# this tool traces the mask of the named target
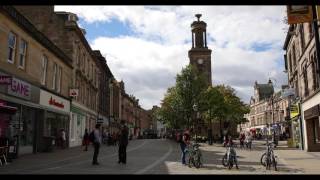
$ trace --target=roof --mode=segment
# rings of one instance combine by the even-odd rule
[[[263,99],[270,98],[274,92],[274,89],[272,85],[268,84],[258,84],[256,85],[258,90],[259,95],[259,99],[261,100]]]

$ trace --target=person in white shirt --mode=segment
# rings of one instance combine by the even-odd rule
[[[92,164],[95,165],[99,165],[98,160],[97,162],[98,153],[99,155],[99,150],[101,142],[101,134],[100,129],[101,125],[100,124],[96,124],[96,126],[94,132],[94,141],[93,139],[94,151],[93,160]]]
[[[61,129],[61,138],[62,144],[61,145],[63,149],[66,147],[66,134],[64,129]]]

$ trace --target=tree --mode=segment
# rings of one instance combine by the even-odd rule
[[[220,92],[218,88],[214,87],[209,87],[206,91],[202,99],[202,106],[204,109],[204,116],[206,121],[209,122],[211,129],[213,121],[215,121],[223,118],[223,116],[225,113],[225,107],[223,94]]]
[[[224,109],[222,112],[220,122],[220,129],[222,132],[221,121],[223,120],[229,125],[227,126],[240,124],[243,120],[244,114],[248,113],[250,111],[249,107],[242,102],[238,96],[237,98],[237,96],[234,89],[232,87],[223,85],[220,85],[216,87],[218,88],[218,89],[222,94],[224,98]]]
[[[189,64],[186,68],[182,69],[181,74],[178,74],[176,78],[176,87],[178,99],[181,101],[181,107],[183,111],[184,118],[186,122],[186,126],[190,129],[190,125],[195,123],[196,122],[192,122],[192,116],[194,115],[193,104],[197,104],[201,101],[201,97],[207,86],[205,79],[202,74],[200,74],[194,66],[190,65]]]

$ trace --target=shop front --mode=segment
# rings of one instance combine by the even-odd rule
[[[39,100],[39,94],[40,90],[38,87],[34,86],[29,83],[11,75],[6,73],[0,72],[0,140],[0,146],[9,145],[9,153],[12,157],[16,157],[23,154],[36,153],[38,145],[36,138],[38,131],[37,126],[39,122],[40,118],[41,111],[38,104]]]
[[[319,152],[320,150],[320,122],[319,124],[320,118],[319,120],[320,112],[320,105],[318,104],[304,111],[304,118],[306,129],[306,143],[307,151],[315,152]]]
[[[69,118],[70,112],[70,100],[47,91],[40,89],[40,104],[43,109],[43,120],[40,127],[41,131],[39,140],[40,142],[40,147],[41,151],[46,151],[48,147],[47,139],[53,139],[53,144],[57,148],[64,148],[69,147],[69,142],[70,122]],[[63,141],[63,134],[65,134],[66,141]]]
[[[71,111],[70,128],[70,147],[79,146],[82,144],[82,141],[85,130],[87,128],[86,125],[86,115],[85,110],[82,109],[78,107],[72,103],[71,107]]]

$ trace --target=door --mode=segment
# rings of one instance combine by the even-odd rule
[[[23,106],[22,109],[22,114],[20,126],[19,152],[20,156],[22,154],[28,154],[33,153],[33,149],[35,128],[35,110],[32,108],[27,107]]]

